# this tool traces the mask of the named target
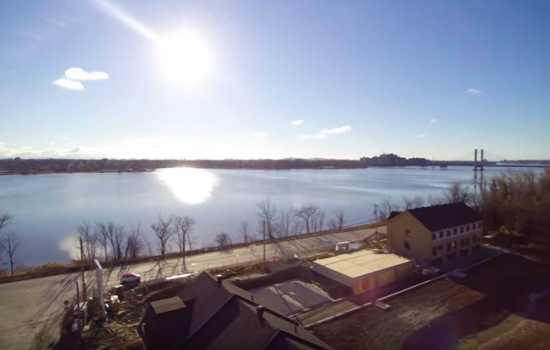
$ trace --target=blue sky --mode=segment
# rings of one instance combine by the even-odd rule
[[[260,158],[315,157],[356,158],[390,152],[409,157],[417,156],[440,159],[462,159],[472,154],[474,148],[484,148],[489,158],[550,158],[550,20],[550,2],[506,0],[417,1],[229,0],[182,1],[32,0],[0,2],[0,157],[22,157],[203,158]]]

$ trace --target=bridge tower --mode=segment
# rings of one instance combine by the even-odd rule
[[[478,171],[483,171],[484,169],[483,165],[484,161],[484,151],[482,148],[480,154],[480,159],[478,163],[478,151],[479,150],[475,149],[474,154],[474,168],[473,170],[475,171],[480,170]]]

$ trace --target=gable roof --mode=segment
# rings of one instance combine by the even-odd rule
[[[408,210],[408,212],[412,215],[430,231],[436,231],[447,228],[464,225],[484,220],[482,216],[464,203],[460,202],[459,203],[455,203],[424,207]]]
[[[281,349],[330,349],[330,347],[301,327],[294,321],[271,310],[263,305],[261,299],[227,281],[218,282],[217,278],[209,273],[203,272],[192,281],[175,298],[182,300],[184,305],[185,314],[178,323],[178,330],[169,335],[165,335],[170,341],[170,345],[163,347],[169,350],[194,349],[240,349],[247,350],[273,348],[272,342],[281,342],[280,337],[288,338],[288,345]],[[256,309],[261,303],[264,312],[258,313]],[[155,326],[162,328],[162,323]],[[153,343],[154,339],[148,342]]]
[[[404,211],[391,211],[390,215],[388,216],[387,221],[390,221],[391,220],[403,212]]]

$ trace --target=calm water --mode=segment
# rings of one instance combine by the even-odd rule
[[[256,228],[257,220],[255,203],[268,196],[279,208],[297,207],[302,205],[315,204],[328,213],[325,222],[334,217],[333,212],[338,207],[345,211],[347,224],[373,219],[373,205],[388,198],[400,203],[402,196],[427,195],[439,195],[453,181],[471,185],[475,173],[468,167],[451,167],[447,170],[412,168],[373,168],[353,170],[300,170],[278,171],[238,170],[164,169],[149,173],[71,174],[62,174],[23,176],[16,175],[0,176],[0,211],[7,211],[16,215],[14,228],[19,232],[22,240],[16,259],[26,265],[32,265],[55,261],[66,262],[74,250],[72,239],[75,235],[77,224],[83,220],[110,220],[127,228],[140,224],[148,239],[154,242],[150,226],[160,214],[191,215],[197,222],[194,232],[202,243],[213,243],[214,236],[223,231],[232,234],[234,241],[238,240],[239,225],[242,221],[249,220],[251,228]],[[484,176],[488,177],[505,169],[486,169]]]

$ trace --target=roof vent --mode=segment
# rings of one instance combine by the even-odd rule
[[[264,306],[260,305],[256,307],[256,310],[258,317],[263,318],[263,314],[265,310]]]

